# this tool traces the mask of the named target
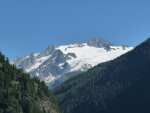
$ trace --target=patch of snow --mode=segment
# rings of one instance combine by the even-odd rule
[[[35,63],[29,68],[24,71],[29,72],[30,72],[35,69],[37,68],[42,64],[49,58],[50,58],[50,54],[49,56],[46,56],[36,59]]]
[[[63,69],[63,65],[64,67],[65,63],[60,63],[58,66],[61,68],[59,69]]]
[[[34,53],[34,56],[36,57],[41,53]]]

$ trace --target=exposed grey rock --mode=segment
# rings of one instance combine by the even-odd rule
[[[66,59],[78,58],[77,57],[74,53],[73,53],[69,53],[66,55]]]
[[[54,64],[59,64],[65,62],[66,59],[65,56],[61,50],[55,50],[52,54],[51,58]]]
[[[55,46],[51,45],[53,46],[48,46],[44,51],[40,53],[39,57],[50,55],[55,49]]]
[[[36,69],[31,72],[32,74],[33,75],[37,75],[38,73],[39,77],[46,77],[50,75],[56,76],[63,75],[64,72],[65,74],[65,71],[69,68],[69,64],[66,62],[66,58],[64,54],[59,50],[55,50],[51,53],[51,57],[48,59],[41,65]],[[62,64],[60,68],[59,64]]]
[[[93,38],[86,43],[90,46],[98,47],[102,48],[102,47],[106,49],[106,50],[110,50],[111,49],[110,46],[113,45],[109,42],[104,40],[105,39],[97,38]]]

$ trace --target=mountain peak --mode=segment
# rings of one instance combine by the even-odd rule
[[[99,47],[101,48],[102,47],[109,49],[112,44],[112,43],[103,39],[98,37],[95,37],[91,39],[86,43],[90,46]]]
[[[40,56],[46,56],[50,54],[55,50],[55,46],[51,45],[49,46],[45,49],[45,50],[41,52]]]
[[[17,67],[22,68],[27,72],[31,74],[31,76],[37,76],[42,80],[46,81],[47,84],[51,87],[50,85],[55,85],[59,82],[58,86],[61,82],[62,82],[73,76],[77,73],[82,73],[80,72],[85,71],[90,68],[100,63],[101,63],[112,60],[121,55],[124,54],[132,49],[133,48],[119,46],[115,46],[113,45],[109,42],[97,37],[90,39],[87,43],[77,43],[65,45],[53,46],[49,46],[44,50],[38,54],[33,53],[29,55],[14,61],[14,64],[18,65],[17,66]]]

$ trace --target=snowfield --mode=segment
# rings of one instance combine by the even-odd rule
[[[88,43],[72,44],[56,46],[50,46],[46,49],[40,53],[33,53],[31,54],[13,61],[13,63],[17,65],[17,67],[23,68],[24,70],[34,76],[38,76],[41,80],[46,82],[48,85],[51,84],[58,84],[64,81],[73,76],[73,75],[69,73],[73,73],[85,71],[101,63],[105,62],[110,61],[128,52],[133,49],[133,47],[123,46],[116,46],[112,45],[109,43],[102,40],[96,40],[90,42],[90,46]]]
[[[124,48],[121,46],[111,46],[111,50],[107,51],[106,49],[102,48],[100,48],[89,46],[85,43],[83,44],[82,45],[82,46],[77,44],[67,45],[59,46],[57,49],[61,50],[64,54],[73,53],[76,55],[76,58],[74,58],[70,60],[67,61],[70,65],[72,68],[70,71],[74,71],[82,69],[81,67],[85,64],[88,64],[92,66],[92,67],[100,63],[101,63],[112,60],[133,49],[133,47],[128,47]]]

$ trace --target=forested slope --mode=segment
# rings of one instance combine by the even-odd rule
[[[57,105],[56,99],[50,91],[48,91],[48,89],[44,82],[40,82],[37,78],[33,78],[31,79],[28,74],[24,73],[21,69],[17,69],[14,65],[10,65],[8,60],[4,55],[0,53],[0,113],[59,113],[59,109]]]
[[[61,107],[65,113],[143,113],[149,113],[150,111],[149,107],[150,103],[150,67],[150,39],[148,39],[140,45],[130,52],[112,61],[101,64],[88,71],[77,76],[66,82],[60,87],[56,89],[55,88],[55,93],[59,98]]]

